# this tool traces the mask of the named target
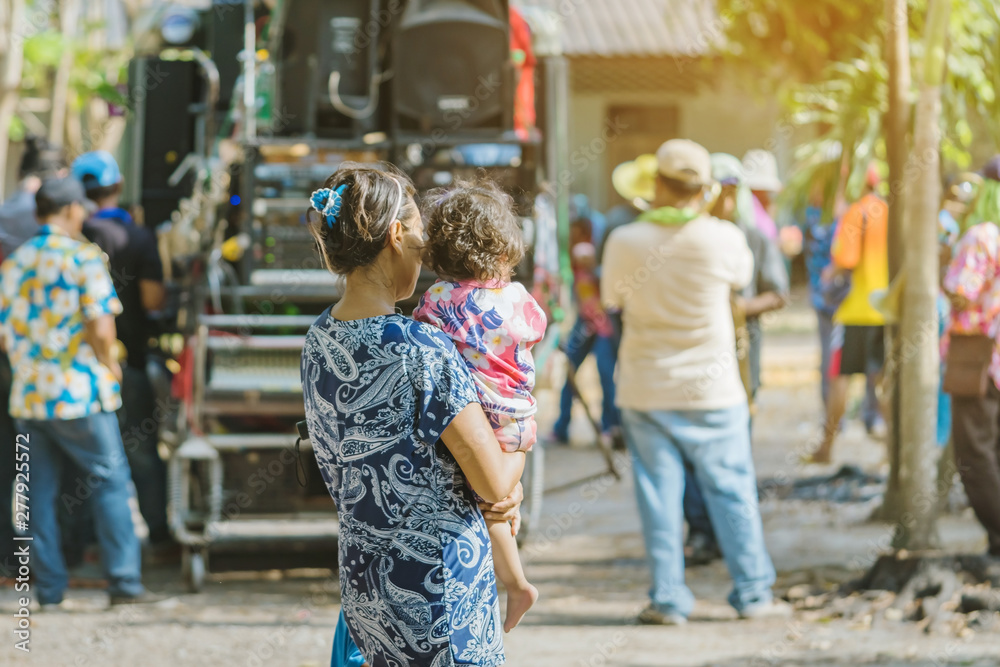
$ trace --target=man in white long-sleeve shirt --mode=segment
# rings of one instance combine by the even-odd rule
[[[739,375],[730,297],[732,291],[744,288],[753,277],[754,259],[739,227],[707,215],[713,188],[710,155],[704,147],[686,140],[670,140],[657,151],[659,172],[653,208],[611,234],[605,252],[601,290],[606,306],[622,312],[623,334],[618,362],[617,403],[622,410],[623,431],[632,456],[637,497],[653,579],[650,606],[639,615],[640,623],[683,624],[695,602],[684,581],[682,496],[684,492],[685,465],[691,465],[703,491],[717,537],[735,586],[728,600],[743,618],[789,614],[790,608],[773,602],[774,569],[764,544],[749,437],[747,397]]]

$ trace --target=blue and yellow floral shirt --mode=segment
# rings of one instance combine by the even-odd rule
[[[101,251],[96,245],[76,240],[57,227],[45,225],[0,266],[0,332],[14,372],[10,401],[10,415],[16,418],[41,420],[81,418],[104,411],[115,411],[121,406],[120,387],[110,370],[98,361],[93,349],[85,340],[85,322],[102,316],[120,314],[122,306],[117,297]]]

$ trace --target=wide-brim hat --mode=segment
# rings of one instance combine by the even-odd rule
[[[629,201],[639,199],[650,202],[655,198],[656,180],[658,169],[658,161],[656,155],[650,154],[643,154],[633,160],[619,164],[612,172],[612,184],[617,193],[623,198]]]
[[[745,154],[743,161],[744,184],[753,191],[774,192],[780,192],[784,187],[779,175],[777,161],[773,153],[762,149],[752,149]]]

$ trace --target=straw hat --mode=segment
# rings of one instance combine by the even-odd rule
[[[653,154],[643,154],[633,160],[619,164],[612,172],[612,184],[617,193],[623,198],[629,201],[639,199],[650,203],[655,197],[655,187],[658,164],[657,157]]]

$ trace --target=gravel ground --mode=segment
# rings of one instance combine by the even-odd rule
[[[721,563],[688,570],[689,583],[699,600],[691,623],[682,628],[639,627],[633,618],[644,605],[649,582],[631,484],[627,474],[620,483],[599,477],[547,496],[544,520],[522,553],[529,578],[540,587],[541,599],[522,625],[505,639],[509,665],[520,667],[618,666],[625,667],[669,666],[926,665],[1000,665],[1000,633],[971,633],[962,637],[927,635],[915,624],[902,622],[863,624],[809,613],[789,620],[739,621],[725,602],[729,579]],[[72,612],[32,615],[31,653],[14,650],[12,633],[5,632],[0,651],[1,665],[202,666],[327,666],[338,607],[337,585],[327,570],[212,574],[202,594],[186,594],[175,568],[158,568],[145,573],[150,588],[175,596],[153,607],[105,611],[106,596],[98,590],[71,590]],[[762,507],[769,546],[779,572],[778,593],[802,582],[829,586],[857,575],[886,548],[893,527],[865,522],[872,504],[842,504],[764,499]],[[815,345],[810,334],[782,329],[765,340],[765,383],[755,424],[755,453],[760,477],[800,478],[834,470],[800,466],[797,453],[816,435],[819,419]],[[604,464],[588,441],[587,424],[580,418],[574,424],[574,446],[547,451],[547,485],[553,488],[599,472]],[[868,439],[858,423],[851,423],[838,446],[836,457],[875,473],[882,469],[884,446]],[[949,552],[976,552],[986,548],[983,533],[967,512],[942,519],[941,534]],[[10,587],[0,589],[0,610],[11,624],[17,598]],[[591,367],[582,372],[583,386],[596,388]],[[539,404],[551,407],[553,396],[543,392]],[[799,312],[792,312],[797,321],[809,321]],[[618,460],[627,473],[627,458]]]

